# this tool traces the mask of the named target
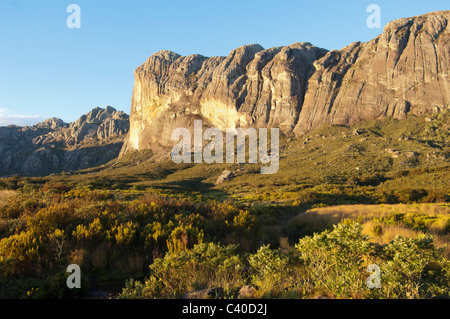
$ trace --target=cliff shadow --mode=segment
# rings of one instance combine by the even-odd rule
[[[169,190],[174,192],[185,193],[199,193],[208,197],[213,196],[211,197],[227,198],[229,197],[229,193],[223,190],[214,188],[214,183],[204,182],[205,178],[201,177],[193,177],[195,178],[190,178],[178,180],[174,181],[162,182],[158,185],[152,187],[162,190]]]

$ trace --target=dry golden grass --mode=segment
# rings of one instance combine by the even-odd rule
[[[411,213],[425,214],[429,216],[437,216],[450,218],[450,206],[447,204],[415,204],[375,205],[367,205],[360,204],[356,205],[343,205],[326,207],[314,208],[298,215],[291,220],[291,223],[308,226],[308,227],[320,229],[331,225],[336,224],[345,219],[357,220],[363,223],[376,218],[382,218],[387,217],[394,213],[406,214]],[[445,226],[445,219],[441,219],[438,224],[431,226],[440,229]]]
[[[363,232],[371,237],[371,241],[381,244],[386,244],[393,240],[396,236],[414,238],[421,234],[425,234],[434,236],[434,242],[437,247],[441,247],[445,250],[444,255],[450,258],[450,235],[445,233],[445,229],[450,219],[450,206],[447,204],[398,204],[394,205],[346,205],[316,208],[307,211],[294,217],[289,223],[290,226],[305,233],[318,232],[342,221],[346,219],[356,220],[363,225]],[[414,229],[403,223],[386,223],[382,220],[394,214],[398,214],[411,215],[415,214],[428,217],[430,222],[424,229],[420,230]]]
[[[0,203],[6,201],[11,198],[15,196],[16,196],[17,192],[13,190],[0,190]]]
[[[363,233],[369,235],[372,241],[381,244],[387,244],[393,240],[396,236],[400,236],[408,238],[414,238],[424,233],[420,231],[417,231],[399,224],[387,225],[371,221],[367,221],[363,226]],[[382,229],[381,234],[377,234],[374,230],[374,226],[380,225]]]
[[[434,238],[434,243],[436,247],[444,249],[444,255],[446,258],[450,258],[450,235],[441,233],[437,231],[429,231],[425,232],[412,229],[405,226],[401,224],[394,224],[388,225],[378,222],[370,221],[366,221],[363,226],[363,233],[370,237],[370,241],[383,245],[387,244],[393,240],[397,236],[409,238],[416,238],[417,236],[426,234],[429,235],[431,234]]]
[[[302,213],[291,219],[290,225],[317,231],[328,228],[332,225],[340,222],[345,219],[359,220],[361,222],[365,222],[377,218],[385,217],[389,216],[392,212],[389,207],[386,207],[382,205],[341,205],[337,206],[314,208]]]

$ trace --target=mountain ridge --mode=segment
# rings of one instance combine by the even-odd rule
[[[448,23],[450,11],[438,11],[414,17],[398,19],[388,23],[380,35],[368,42],[355,42],[339,50],[328,51],[305,42],[266,49],[257,44],[245,45],[231,51],[227,57],[207,57],[197,54],[185,56],[166,50],[156,52],[134,71],[135,79],[130,117],[130,131],[120,155],[134,150],[151,149],[159,145],[168,146],[173,143],[170,139],[172,130],[179,127],[192,128],[194,119],[202,119],[205,124],[223,129],[230,127],[278,127],[287,135],[300,136],[315,128],[328,124],[340,124],[349,125],[358,121],[387,117],[404,118],[409,112],[418,115],[450,108],[450,91],[448,83],[449,39]]]
[[[66,123],[58,118],[51,118],[31,126],[8,126],[0,127],[0,151],[2,155],[0,159],[0,176],[19,174],[28,176],[45,175],[64,171],[69,172],[105,163],[117,156],[122,146],[124,138],[129,128],[129,116],[122,111],[118,111],[110,106],[103,109],[98,106],[72,123]]]
[[[72,171],[98,166],[132,151],[150,149],[156,154],[172,143],[171,136],[173,129],[181,127],[193,129],[194,120],[201,119],[205,125],[224,129],[230,127],[277,127],[289,138],[299,137],[317,128],[330,124],[351,125],[357,122],[388,117],[402,119],[411,114],[418,115],[441,112],[450,108],[450,92],[448,78],[450,55],[450,33],[448,29],[449,11],[440,11],[414,17],[395,20],[386,25],[382,34],[367,42],[354,42],[339,50],[328,51],[305,41],[266,49],[258,44],[245,45],[231,51],[228,56],[207,57],[197,54],[185,56],[166,50],[157,51],[136,69],[130,116],[109,106],[104,109],[96,107],[73,123],[67,123],[57,118],[51,118],[32,126],[19,127],[15,126],[0,127],[0,176],[18,174],[30,176]]]

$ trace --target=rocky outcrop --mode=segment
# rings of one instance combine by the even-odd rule
[[[182,56],[169,51],[161,51],[154,54],[142,65],[135,70],[135,81],[130,118],[130,132],[122,152],[152,148],[156,145],[170,145],[172,129],[180,127],[192,129],[194,119],[202,119],[205,125],[223,129],[234,127],[279,127],[282,132],[298,136],[327,123],[350,124],[358,121],[386,117],[404,118],[408,113],[419,114],[438,111],[450,107],[450,90],[448,80],[448,65],[450,60],[448,23],[450,11],[442,11],[406,19],[399,19],[388,24],[381,35],[367,43],[356,42],[340,50],[327,51],[307,43],[296,43],[288,46],[265,49],[256,44],[243,46],[234,50],[226,57],[205,57],[200,55]]]
[[[404,118],[410,112],[414,114],[422,114],[430,112],[437,112],[450,106],[449,68],[450,54],[450,34],[448,25],[450,11],[433,13],[413,18],[396,20],[386,25],[382,34],[368,43],[354,43],[338,51],[332,51],[314,63],[315,71],[308,82],[308,89],[299,119],[294,131],[298,135],[327,123],[350,124],[359,121],[387,117]]]
[[[117,111],[109,106],[104,109],[96,108],[73,123],[65,123],[60,119],[52,118],[33,126],[20,127],[14,126],[0,127],[0,172],[0,176],[19,174],[28,176],[45,175],[64,171],[68,172],[99,165],[107,162],[118,156],[123,144],[123,140],[128,132],[129,128],[129,116],[121,111]]]
[[[54,142],[59,142],[67,146],[76,145],[86,140],[91,139],[103,140],[110,137],[122,135],[127,133],[129,129],[129,116],[123,112],[115,110],[112,106],[108,106],[104,109],[97,107],[86,114],[81,116],[78,120],[69,124],[65,123],[61,120],[56,118],[52,118],[33,126],[39,129],[48,129],[40,134],[33,140],[33,144],[38,145],[42,145]]]
[[[178,127],[193,128],[194,119],[202,119],[204,124],[222,129],[241,126],[277,126],[288,132],[293,129],[301,107],[306,89],[307,76],[315,61],[327,52],[308,43],[297,43],[290,46],[265,50],[259,45],[246,45],[232,51],[228,57],[216,57],[208,58],[198,55],[183,57],[168,51],[161,51],[153,55],[135,71],[135,81],[130,118],[130,130],[129,137],[125,150],[142,149],[151,148],[152,144],[158,143],[164,145],[170,144],[171,132]]]
[[[222,172],[222,173],[218,178],[215,184],[216,185],[222,184],[224,182],[228,180],[230,180],[234,178],[235,177],[234,173],[228,170],[226,170]]]

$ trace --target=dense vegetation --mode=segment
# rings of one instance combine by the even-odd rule
[[[448,296],[450,279],[450,262],[444,258],[441,251],[433,246],[432,238],[427,237],[409,238],[398,237],[387,245],[377,245],[370,242],[367,236],[363,234],[361,225],[355,222],[345,222],[335,226],[333,230],[300,239],[294,253],[286,254],[277,249],[271,249],[265,245],[260,247],[257,252],[244,256],[233,253],[235,246],[221,246],[213,243],[196,245],[193,249],[179,254],[169,253],[163,258],[156,259],[150,267],[150,275],[144,283],[129,281],[120,298],[167,298],[180,297],[185,293],[196,289],[208,287],[224,287],[225,298],[236,296],[236,291],[244,284],[251,284],[257,287],[254,297],[285,298],[308,298],[320,295],[339,298],[427,298],[439,296]],[[366,283],[368,277],[367,266],[373,263],[377,265],[383,270],[379,289],[370,289]]]
[[[259,174],[259,164],[178,165],[156,157],[149,151],[133,153],[98,168],[40,178],[14,176],[0,179],[0,298],[58,298],[84,295],[91,288],[106,284],[120,288],[120,298],[176,298],[193,291],[220,286],[224,298],[235,298],[243,286],[255,286],[254,297],[291,298],[313,298],[320,295],[336,298],[429,298],[450,295],[450,259],[449,152],[449,115],[443,112],[431,117],[411,117],[403,121],[388,119],[360,123],[352,127],[334,126],[320,129],[301,139],[281,138],[280,171],[269,178]],[[82,288],[69,290],[66,285],[68,264],[79,264],[82,270]],[[381,288],[369,289],[366,284],[367,266],[377,264],[381,270]],[[232,169],[237,177],[220,185],[213,184],[224,168]]]
[[[254,217],[246,210],[228,203],[210,202],[206,204],[197,203],[187,200],[165,199],[159,196],[147,195],[134,200],[134,192],[127,194],[125,200],[116,199],[117,193],[84,189],[74,189],[66,191],[61,184],[51,186],[47,184],[37,190],[27,184],[19,195],[10,195],[3,205],[0,226],[0,268],[2,293],[7,293],[13,290],[22,291],[26,287],[33,287],[33,293],[41,297],[63,296],[65,290],[61,290],[66,266],[73,263],[82,265],[83,272],[99,281],[123,279],[129,276],[142,276],[153,258],[162,256],[167,252],[177,253],[204,241],[214,241],[218,240],[229,243],[251,243],[250,238],[256,230]],[[15,280],[19,276],[21,281]]]

